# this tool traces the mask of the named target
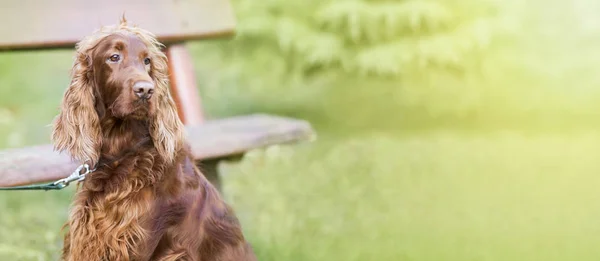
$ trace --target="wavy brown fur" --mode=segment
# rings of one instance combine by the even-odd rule
[[[78,43],[71,84],[65,93],[60,113],[55,120],[52,137],[56,150],[69,152],[73,159],[98,166],[78,188],[67,223],[62,258],[69,261],[132,260],[186,260],[211,261],[256,260],[252,250],[245,240],[240,226],[232,210],[221,198],[218,192],[197,169],[184,139],[183,127],[168,89],[167,60],[159,44],[151,33],[130,25],[123,19],[119,25],[103,28]],[[140,101],[131,90],[135,81],[152,81],[156,91],[148,100]],[[109,63],[107,59],[115,51],[124,56],[119,63]],[[151,64],[144,65],[145,57],[150,58]]]

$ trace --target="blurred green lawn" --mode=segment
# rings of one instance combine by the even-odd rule
[[[587,111],[600,78],[594,71],[600,39],[579,37],[576,31],[569,35],[568,21],[556,19],[551,12],[537,22],[545,26],[534,40],[516,50],[499,50],[488,55],[498,62],[519,59],[531,70],[507,75],[502,71],[495,75],[506,80],[496,82],[490,87],[508,89],[494,101],[511,106],[506,100],[545,104],[546,112],[557,113],[557,105],[567,105],[589,117],[575,125],[567,113],[543,119],[543,125],[536,116],[523,115],[511,125],[490,118],[487,124],[471,125],[466,123],[418,121],[419,117],[402,113],[390,96],[395,90],[370,88],[350,89],[345,86],[283,86],[280,90],[260,89],[247,90],[243,82],[232,81],[225,86],[208,83],[208,74],[219,72],[216,64],[198,54],[201,47],[192,43],[204,104],[212,118],[260,111],[307,119],[316,126],[319,136],[315,142],[288,146],[277,146],[249,153],[241,162],[222,165],[225,197],[235,208],[261,260],[416,260],[420,261],[459,260],[546,260],[600,260],[600,194],[597,189],[600,179],[600,164],[597,158],[600,146],[600,135],[597,131],[596,111]],[[34,53],[0,54],[0,147],[8,148],[48,142],[50,124],[67,82],[71,59],[71,51],[45,51]],[[56,260],[61,243],[60,228],[65,219],[72,192],[72,188],[58,192],[0,192],[0,260]],[[518,98],[526,92],[538,99],[530,101]],[[498,69],[505,64],[492,64]]]

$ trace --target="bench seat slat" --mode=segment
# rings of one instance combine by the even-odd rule
[[[165,44],[232,34],[235,26],[234,15],[229,0],[104,0],[100,1],[80,0],[54,0],[50,1],[24,0],[1,0],[0,5],[0,15],[2,22],[0,29],[0,50],[42,49],[55,48],[72,48],[81,38],[90,34],[101,26],[115,24],[119,22],[120,17],[124,14],[129,21],[155,34],[160,41]]]
[[[249,150],[277,144],[290,143],[309,139],[313,137],[314,132],[309,123],[301,120],[261,114],[255,114],[208,121],[201,125],[186,127],[189,142],[193,153],[196,160],[205,160],[216,159],[244,153]],[[55,152],[50,144],[0,151],[0,186],[13,186],[34,183],[51,181],[66,177],[77,167],[78,163],[72,162],[68,154]]]

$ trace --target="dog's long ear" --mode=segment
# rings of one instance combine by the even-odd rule
[[[65,91],[58,116],[54,120],[52,135],[52,140],[54,144],[54,149],[58,151],[68,151],[72,159],[88,163],[93,166],[98,162],[102,135],[97,111],[95,107],[94,84],[92,69],[92,63],[90,55],[84,51],[78,51],[72,71],[70,86]]]
[[[169,90],[167,56],[157,48],[152,51],[152,61],[151,76],[155,82],[156,86],[155,92],[157,105],[157,109],[155,115],[151,120],[150,125],[150,131],[155,146],[158,152],[167,162],[171,162],[174,158],[175,154],[183,145],[185,133],[183,124],[179,118],[176,106]]]

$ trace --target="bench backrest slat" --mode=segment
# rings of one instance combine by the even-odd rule
[[[193,40],[232,34],[236,22],[229,0],[90,0],[2,0],[0,4],[0,50],[40,49],[57,48],[70,48],[83,37],[104,25],[111,25],[119,22],[123,13],[128,21],[152,32],[165,44],[189,40]]]

